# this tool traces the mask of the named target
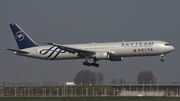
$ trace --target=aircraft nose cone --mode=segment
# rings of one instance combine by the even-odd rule
[[[169,48],[168,46],[168,51],[170,52],[174,50],[175,49],[174,46],[170,46]]]
[[[173,45],[171,48],[172,51],[175,49]]]

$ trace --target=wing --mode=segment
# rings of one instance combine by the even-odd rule
[[[80,49],[67,46],[63,45],[61,45],[53,43],[47,43],[46,41],[46,44],[53,45],[57,47],[62,50],[64,50],[68,52],[73,54],[78,53],[78,55],[83,56],[91,56],[95,54],[95,51],[92,51]]]

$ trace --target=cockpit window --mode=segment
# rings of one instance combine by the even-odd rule
[[[171,44],[165,44],[165,46],[171,46]]]

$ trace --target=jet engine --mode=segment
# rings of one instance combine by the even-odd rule
[[[100,59],[109,59],[110,55],[109,56],[109,52],[96,52],[95,57],[95,58]]]
[[[113,56],[111,55],[109,59],[111,61],[122,61],[123,57],[117,56]]]

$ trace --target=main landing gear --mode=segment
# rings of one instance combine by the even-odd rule
[[[100,67],[99,66],[98,62],[97,64],[96,62],[99,61],[95,58],[92,60],[95,62],[92,63],[90,63],[86,60],[87,61],[83,62],[83,65],[90,66]]]
[[[160,55],[161,57],[160,61],[163,62],[164,62],[164,58],[165,54],[162,54]]]

